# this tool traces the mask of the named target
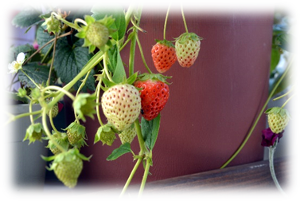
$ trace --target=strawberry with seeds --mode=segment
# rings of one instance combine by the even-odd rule
[[[200,50],[201,40],[204,39],[198,36],[198,35],[194,33],[190,33],[188,30],[183,10],[182,8],[182,16],[186,32],[182,34],[177,38],[176,39],[175,43],[175,47],[177,59],[179,63],[182,67],[189,67],[193,65],[197,58]]]
[[[166,77],[159,74],[142,74],[139,78],[134,84],[134,86],[141,89],[140,93],[142,110],[142,115],[145,119],[149,121],[157,117],[158,115],[162,110],[165,106],[168,100],[169,96],[169,87],[166,83],[165,79]]]

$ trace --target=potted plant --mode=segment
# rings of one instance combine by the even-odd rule
[[[140,183],[140,193],[142,193],[147,180],[155,180],[219,168],[234,151],[243,139],[257,113],[267,98],[269,67],[270,60],[266,59],[271,52],[271,43],[272,13],[255,17],[230,15],[220,18],[204,14],[195,16],[186,14],[181,10],[179,15],[169,14],[169,8],[164,15],[149,16],[142,14],[142,9],[131,7],[112,12],[93,7],[89,13],[81,14],[58,10],[52,10],[46,13],[34,13],[22,12],[13,20],[16,25],[28,27],[38,25],[36,38],[40,48],[36,51],[27,52],[27,57],[22,64],[13,66],[32,86],[27,89],[21,88],[17,94],[41,105],[41,110],[22,114],[42,119],[43,138],[47,143],[53,154],[43,159],[51,162],[49,167],[64,184],[71,188],[75,187],[78,181],[98,181],[108,183],[124,183],[123,194],[131,182]],[[57,102],[67,97],[73,110],[67,113],[74,118],[62,131],[53,124],[51,130],[47,123],[47,117],[51,121]],[[249,141],[243,156],[237,157],[232,164],[239,164],[263,159],[263,148],[256,144],[262,138],[257,136]],[[260,132],[265,125],[265,119],[261,118],[254,132]],[[38,71],[46,75],[37,82],[31,74]],[[28,133],[28,139],[32,141],[37,140],[32,133]],[[166,171],[168,167],[178,167],[171,171]],[[61,86],[53,85],[60,80]],[[20,116],[13,116],[13,120],[20,118]],[[244,109],[245,102],[250,108]],[[26,68],[34,62],[34,67]],[[245,70],[250,70],[249,74],[244,74]],[[253,30],[253,23],[258,29]],[[266,44],[262,49],[259,44]],[[150,168],[157,165],[158,169]],[[233,60],[231,55],[237,55]]]

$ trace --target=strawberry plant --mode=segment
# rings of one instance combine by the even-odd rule
[[[202,38],[195,33],[189,32],[186,24],[182,0],[180,3],[185,32],[173,41],[166,40],[166,29],[168,16],[172,3],[170,2],[166,15],[162,40],[156,40],[151,52],[154,68],[158,71],[157,75],[152,72],[145,59],[139,35],[145,32],[140,24],[144,7],[144,2],[131,1],[127,9],[123,4],[98,2],[91,4],[69,6],[61,2],[46,3],[38,2],[26,4],[19,14],[13,19],[12,24],[16,26],[29,28],[37,24],[36,39],[40,49],[36,50],[30,45],[24,45],[10,48],[4,57],[4,73],[18,74],[19,80],[22,84],[22,88],[15,94],[4,92],[4,96],[13,97],[20,100],[29,102],[29,113],[14,115],[4,110],[0,111],[8,116],[8,120],[1,125],[1,129],[17,119],[30,116],[31,126],[27,128],[24,140],[29,140],[29,144],[43,140],[48,140],[48,147],[54,155],[42,159],[53,162],[48,170],[53,170],[56,176],[69,188],[74,188],[84,165],[84,161],[93,160],[92,156],[87,157],[80,153],[80,148],[86,145],[86,136],[85,127],[81,124],[89,117],[98,119],[100,126],[95,134],[94,143],[101,141],[103,145],[111,146],[118,137],[122,144],[107,157],[108,161],[115,160],[127,153],[132,153],[136,163],[118,198],[122,199],[134,175],[142,162],[145,162],[144,172],[137,198],[141,200],[150,168],[153,164],[152,152],[158,137],[161,120],[163,120],[163,111],[174,91],[166,80],[172,78],[161,74],[167,72],[176,62],[183,67],[190,67],[194,65],[199,53]],[[59,132],[51,120],[57,115],[57,102],[65,96],[69,96],[73,103],[75,121],[65,128],[65,133]],[[274,109],[270,115],[270,119],[281,127],[277,132],[281,132],[288,122],[289,115],[285,112]],[[134,60],[139,50],[146,72],[135,72]],[[138,140],[140,151],[135,154],[131,148],[131,143],[135,136]],[[121,53],[124,48],[130,45],[129,61],[122,60]],[[32,112],[32,104],[40,104],[42,109]],[[54,131],[49,130],[47,122],[48,117]],[[38,118],[42,118],[42,125],[34,122]],[[106,119],[101,119],[100,112],[105,115]],[[128,66],[128,73],[126,73],[124,65]],[[273,116],[281,113],[284,117]],[[62,87],[55,85],[64,83]],[[294,87],[295,92],[299,90]]]
[[[154,67],[158,70],[158,75],[152,72],[145,59],[139,35],[145,32],[140,26],[142,10],[132,8],[115,12],[105,12],[94,6],[89,14],[83,15],[73,14],[67,11],[53,11],[46,13],[38,11],[22,11],[13,19],[13,24],[20,27],[28,27],[37,26],[36,38],[39,46],[37,50],[29,45],[23,45],[11,48],[12,58],[9,67],[10,73],[16,73],[21,84],[21,88],[16,94],[29,102],[29,112],[16,116],[11,116],[10,122],[29,115],[31,124],[27,131],[24,139],[32,143],[36,141],[46,140],[53,155],[42,159],[53,162],[47,170],[53,170],[58,179],[69,188],[74,188],[86,161],[93,160],[92,156],[87,157],[80,154],[80,148],[86,145],[86,130],[83,124],[89,118],[98,120],[100,126],[94,136],[94,143],[102,142],[103,145],[111,146],[117,137],[121,140],[120,146],[107,157],[108,161],[115,160],[127,153],[132,153],[136,163],[123,189],[122,194],[126,191],[137,169],[143,161],[144,165],[144,173],[139,191],[142,193],[146,183],[150,168],[153,164],[152,151],[158,138],[161,116],[171,94],[171,85],[166,81],[172,77],[160,74],[166,72],[178,59],[180,66],[183,59],[190,67],[197,57],[200,49],[200,38],[195,34],[185,34],[184,39],[178,39],[175,43],[184,43],[178,47],[173,45],[174,41],[165,41],[166,29],[169,8],[166,15],[164,27],[164,39],[153,46],[152,54]],[[59,132],[52,120],[59,112],[58,101],[65,96],[69,97],[73,103],[75,121]],[[147,72],[141,73],[135,71],[134,59],[137,51],[139,51]],[[121,56],[122,51],[126,46],[130,46],[129,61],[124,61]],[[130,144],[136,136],[140,149],[139,153],[134,153]],[[39,104],[41,109],[32,113],[32,104]],[[37,118],[42,118],[42,124],[34,123]],[[189,54],[193,54],[190,62],[186,60]],[[106,119],[101,119],[100,112],[105,115]],[[183,20],[187,31],[187,26],[182,12]],[[48,127],[48,120],[53,130]],[[129,66],[127,72],[124,66]],[[188,48],[192,48],[192,53]]]

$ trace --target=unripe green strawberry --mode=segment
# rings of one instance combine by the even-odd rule
[[[60,32],[60,21],[57,19],[52,15],[48,18],[45,18],[45,22],[42,24],[43,26],[46,25],[46,30],[49,32],[47,33],[51,33],[51,32],[55,34],[59,32]]]
[[[31,144],[31,143],[36,141],[37,140],[41,141],[42,140],[42,136],[44,132],[43,128],[41,124],[42,123],[34,123],[36,124],[32,124],[27,128],[25,137],[24,137],[23,141],[27,140],[27,139],[29,140],[29,144]]]
[[[108,90],[104,92],[101,101],[102,109],[108,121],[109,122],[114,125],[117,130],[121,131],[127,128],[138,118],[141,108],[141,100],[139,95],[139,91],[133,86],[128,84],[119,84],[109,88]]]
[[[193,65],[195,61],[198,56],[200,50],[201,40],[203,39],[194,33],[184,33],[177,38],[175,42],[175,47],[177,59],[179,63],[182,67],[189,67]]]
[[[51,109],[49,112],[49,116],[51,114],[52,119],[53,118],[57,116],[59,112],[58,103],[56,103]]]
[[[102,49],[108,41],[109,39],[109,35],[116,31],[116,29],[112,29],[112,23],[113,25],[115,19],[111,17],[113,16],[107,17],[102,18],[104,19],[98,20],[96,21],[92,16],[86,15],[85,18],[86,25],[81,27],[76,35],[78,37],[84,39],[84,43],[83,46],[85,47],[89,47],[89,52],[93,52],[94,51],[96,47],[100,49]]]
[[[120,138],[122,144],[127,143],[125,142],[131,143],[136,135],[137,135],[136,131],[134,126],[132,126],[124,130],[119,134],[119,138]]]
[[[61,153],[55,156],[54,160],[51,165],[48,169],[50,170],[54,170],[54,172],[57,177],[60,181],[64,183],[64,185],[70,188],[72,188],[76,186],[77,182],[77,180],[83,168],[83,161],[81,160],[88,160],[90,159],[86,157],[79,153],[78,149],[71,149],[69,150]],[[50,160],[53,158],[48,158],[44,157],[45,160]]]
[[[289,115],[286,109],[285,109],[278,107],[274,107],[269,109],[265,112],[268,114],[268,122],[269,126],[272,131],[272,132],[277,134],[282,132],[285,128],[287,125],[289,121]]]
[[[86,32],[86,38],[94,45],[99,48],[105,45],[107,42],[109,38],[109,33],[108,28],[99,22],[95,22],[89,25],[88,26]]]
[[[76,143],[80,142],[81,144],[85,142],[86,134],[85,127],[80,124],[76,122],[73,122],[65,129],[67,132],[68,139],[71,145],[79,145]]]
[[[66,134],[64,133],[57,132],[53,131],[52,138],[56,143],[66,150],[67,150],[69,146],[69,142]],[[48,142],[47,148],[49,148],[54,155],[56,155],[60,153],[61,153],[61,151],[55,144],[55,143],[50,140]]]

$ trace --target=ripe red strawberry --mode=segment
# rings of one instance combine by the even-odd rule
[[[200,47],[202,38],[197,35],[194,33],[184,33],[177,38],[175,42],[175,47],[178,63],[183,67],[189,67],[193,65],[195,61],[198,56],[199,50],[200,52]]]
[[[170,69],[171,66],[175,63],[177,59],[175,49],[173,44],[172,43],[172,42],[165,40],[155,40],[158,42],[152,47],[151,54],[152,52],[152,57],[154,64],[154,65],[159,73],[163,73]]]
[[[158,115],[162,110],[165,106],[168,100],[169,96],[169,88],[167,84],[157,79],[153,78],[148,79],[145,77],[134,83],[134,86],[142,89],[140,92],[141,101],[142,109],[142,115],[145,119],[149,121],[153,119],[158,116]]]

